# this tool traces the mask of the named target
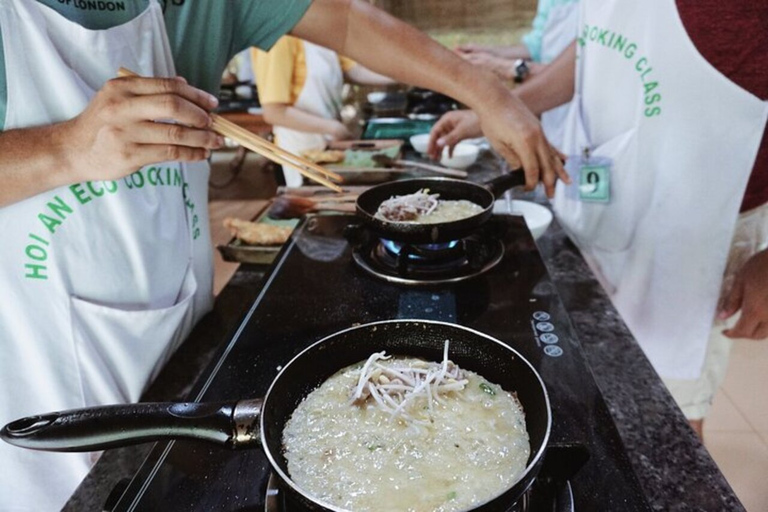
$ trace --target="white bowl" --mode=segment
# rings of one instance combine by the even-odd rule
[[[449,156],[448,147],[444,148],[440,162],[443,166],[459,169],[465,169],[474,163],[477,159],[479,153],[479,149],[476,145],[465,143],[459,143],[454,147],[452,156]]]
[[[409,140],[413,148],[419,153],[426,156],[427,151],[428,143],[430,135],[429,133],[424,133],[411,136]]]
[[[368,102],[372,104],[376,104],[382,101],[386,96],[386,92],[382,91],[375,91],[367,94],[367,98]]]
[[[550,224],[553,218],[552,212],[546,207],[530,201],[516,200],[511,200],[511,210],[506,199],[500,199],[494,202],[493,212],[497,214],[519,215],[523,216],[527,225],[533,236],[534,240],[538,239],[546,230]]]

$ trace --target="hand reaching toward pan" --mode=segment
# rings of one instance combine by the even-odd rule
[[[438,158],[444,147],[448,147],[449,151],[462,140],[479,136],[484,134],[499,153],[514,168],[523,167],[526,175],[526,190],[532,190],[539,181],[543,182],[548,197],[553,197],[555,184],[558,178],[569,184],[570,178],[562,165],[566,157],[550,145],[546,139],[536,118],[515,98],[510,95],[503,99],[503,106],[494,102],[494,108],[488,108],[485,112],[461,111],[449,112],[438,121],[431,131],[428,152],[432,158]]]
[[[435,160],[439,160],[444,147],[449,148],[449,152],[452,154],[453,147],[462,140],[483,136],[479,117],[472,110],[456,110],[447,113],[442,116],[433,127],[430,133],[427,152],[430,157]]]

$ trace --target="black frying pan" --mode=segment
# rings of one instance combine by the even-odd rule
[[[542,380],[531,364],[512,348],[482,333],[453,324],[419,320],[392,320],[356,326],[331,335],[305,349],[280,371],[264,398],[228,403],[144,403],[90,408],[52,413],[20,419],[3,427],[0,436],[4,441],[20,447],[53,451],[92,451],[150,441],[184,438],[203,440],[234,448],[261,446],[289,496],[312,510],[342,510],[313,498],[304,492],[290,479],[282,448],[282,434],[286,421],[304,397],[340,369],[368,358],[371,353],[386,350],[388,354],[413,356],[435,361],[442,361],[444,340],[450,340],[450,359],[461,367],[478,373],[506,390],[516,392],[524,410],[531,446],[531,453],[524,475],[504,492],[472,510],[502,511],[518,500],[531,484],[540,469],[550,432],[551,414],[548,396]]]
[[[356,203],[357,214],[370,228],[384,238],[401,242],[420,244],[440,243],[467,237],[491,217],[495,200],[504,192],[512,187],[525,184],[525,174],[519,169],[500,176],[485,184],[479,184],[455,179],[435,177],[393,181],[375,186],[360,194]],[[470,217],[455,221],[432,224],[421,224],[387,221],[374,216],[382,202],[394,196],[413,194],[421,189],[429,189],[429,193],[440,193],[440,199],[451,200],[468,200],[482,207],[483,211]]]

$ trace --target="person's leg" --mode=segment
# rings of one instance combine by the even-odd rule
[[[720,385],[725,378],[731,345],[731,341],[721,334],[727,327],[724,322],[715,322],[709,337],[705,359],[701,374],[698,379],[692,380],[663,379],[666,386],[688,420],[691,427],[703,441],[703,423],[711,408],[713,399]],[[734,323],[736,319],[731,319],[728,324]]]
[[[708,414],[714,396],[725,377],[732,341],[722,335],[722,331],[733,326],[741,314],[737,314],[725,321],[715,320],[708,342],[706,357],[700,377],[695,380],[663,380],[687,418],[693,430],[703,439],[703,421]],[[726,296],[732,286],[736,273],[751,256],[768,245],[768,204],[762,206],[741,214],[736,224],[721,287],[720,298]]]
[[[703,419],[700,419],[696,420],[689,420],[689,424],[694,431],[697,435],[702,441],[703,443],[703,424],[704,420]]]

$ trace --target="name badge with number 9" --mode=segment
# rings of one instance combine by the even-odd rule
[[[573,156],[567,160],[567,170],[572,177],[573,183],[568,197],[586,202],[599,202],[606,203],[610,202],[611,190],[611,161],[608,157],[594,156],[585,157],[581,156]]]

